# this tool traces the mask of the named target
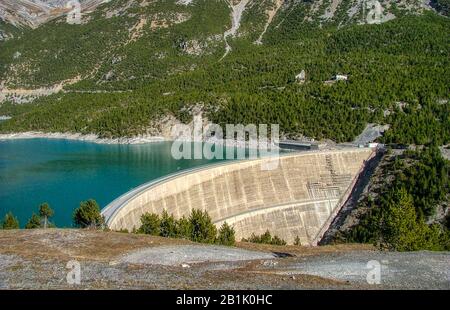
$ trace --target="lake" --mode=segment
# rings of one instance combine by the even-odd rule
[[[1,220],[7,212],[12,211],[18,218],[22,228],[34,212],[38,213],[38,205],[47,201],[56,213],[52,221],[59,227],[72,227],[72,211],[79,206],[80,201],[92,198],[96,200],[102,208],[114,199],[135,187],[160,177],[186,169],[213,163],[220,160],[174,160],[171,155],[171,142],[161,142],[139,145],[107,145],[68,140],[42,139],[25,139],[0,141],[0,214]]]

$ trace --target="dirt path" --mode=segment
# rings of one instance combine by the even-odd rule
[[[253,251],[231,247],[203,245],[182,245],[178,246],[166,246],[150,248],[141,250],[128,254],[121,259],[121,262],[124,262],[136,264],[145,264],[175,266],[180,266],[183,264],[189,264],[209,262],[231,262],[260,259],[271,259],[276,258],[276,255],[272,253]]]

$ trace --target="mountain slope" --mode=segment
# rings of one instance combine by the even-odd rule
[[[7,88],[36,88],[53,85],[59,82],[79,76],[81,80],[95,78],[94,84],[103,84],[99,88],[104,89],[106,84],[111,84],[111,88],[117,87],[117,80],[134,80],[126,88],[134,88],[139,82],[135,79],[150,79],[185,69],[197,62],[189,59],[197,56],[222,55],[227,44],[230,50],[233,39],[244,39],[250,42],[263,43],[272,37],[303,36],[305,32],[318,27],[332,27],[371,22],[370,9],[362,15],[364,7],[361,1],[349,0],[317,1],[309,2],[281,0],[246,1],[235,1],[238,15],[233,17],[229,1],[222,0],[197,0],[184,3],[179,1],[146,1],[116,0],[98,7],[104,0],[82,0],[82,25],[68,25],[64,16],[55,19],[64,9],[66,0],[40,1],[21,0],[17,3],[8,0],[3,5],[9,7],[10,16],[19,16],[15,19],[3,14],[3,19],[15,25],[35,27],[47,20],[44,25],[33,31],[26,31],[20,39],[2,46],[0,68],[0,79]],[[393,8],[395,2],[382,2],[380,21],[386,21],[410,11],[419,14],[423,9],[421,4],[397,4]],[[231,19],[241,17],[234,27]],[[229,28],[232,35],[226,39]],[[104,83],[102,76],[108,77]],[[142,68],[135,68],[137,63]]]
[[[70,25],[60,18],[45,24],[35,30],[24,33],[21,38],[13,42],[5,42],[0,52],[2,69],[0,73],[0,78],[8,88],[36,88],[51,85],[81,75],[83,79],[92,78],[92,83],[100,88],[104,88],[104,80],[112,83],[115,88],[114,81],[121,80],[151,79],[178,70],[181,65],[188,67],[194,62],[190,60],[200,54],[208,55],[214,52],[214,46],[223,47],[220,36],[226,30],[228,9],[224,1],[200,1],[198,5],[179,5],[174,2],[156,1],[143,6],[134,1],[115,1],[83,17],[81,25]],[[133,86],[138,82],[132,81]]]
[[[66,0],[3,0],[0,4],[0,19],[17,27],[25,27],[36,28],[40,25],[65,14],[70,11],[73,6],[74,1]],[[100,4],[107,3],[112,0],[77,0],[83,13],[88,13],[94,11]]]
[[[285,137],[307,136],[312,138],[350,141],[359,134],[368,122],[389,123],[396,129],[389,134],[390,142],[449,143],[448,73],[450,45],[447,34],[450,26],[448,19],[428,11],[422,3],[405,2],[395,5],[391,1],[382,2],[385,14],[380,24],[369,22],[359,1],[249,1],[244,7],[238,27],[232,27],[231,7],[240,1],[211,0],[175,1],[134,1],[116,0],[98,7],[94,12],[84,15],[82,25],[68,25],[62,16],[0,45],[0,79],[4,100],[0,108],[0,114],[13,116],[12,120],[0,122],[0,131],[8,132],[32,130],[93,133],[106,137],[131,136],[159,131],[155,123],[166,115],[188,122],[199,106],[211,121],[222,123],[279,123]],[[349,75],[349,81],[330,85],[323,83],[337,73]],[[298,84],[294,77],[302,70],[306,71],[306,83]],[[51,93],[28,104],[16,105],[11,102],[30,100],[36,96]],[[400,123],[413,125],[411,131],[406,131]],[[221,61],[228,43],[232,50]],[[233,28],[233,35],[224,35]]]

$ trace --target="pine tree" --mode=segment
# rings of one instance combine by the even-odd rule
[[[190,239],[190,238],[192,234],[192,227],[190,221],[184,216],[182,217],[176,221],[176,227],[177,237],[180,238],[186,239]]]
[[[14,216],[12,212],[8,212],[5,216],[3,221],[2,224],[2,228],[5,229],[19,229],[19,223],[18,219]]]
[[[50,218],[54,215],[54,212],[50,207],[48,203],[44,203],[39,206],[39,215],[43,218],[44,222],[44,227],[42,228],[46,229],[48,226],[48,222]]]
[[[173,238],[177,236],[177,225],[176,221],[173,216],[174,215],[169,215],[167,211],[165,210],[164,210],[161,217],[160,226],[160,236]]]
[[[189,220],[192,228],[191,235],[191,240],[195,242],[208,243],[213,243],[216,238],[217,230],[215,226],[212,222],[210,217],[206,211],[204,212],[200,210],[193,209],[191,213]]]
[[[218,243],[223,245],[232,246],[235,244],[235,232],[234,228],[230,226],[225,222],[224,222],[220,228],[219,231],[218,235],[217,242]]]
[[[104,224],[104,220],[100,212],[100,208],[96,201],[92,199],[81,202],[79,207],[74,212],[73,216],[74,226],[81,228],[102,228]]]
[[[25,224],[25,229],[32,229],[41,228],[41,217],[34,213],[33,213],[31,217],[28,221],[26,225]]]
[[[161,231],[160,229],[160,225],[161,221],[158,215],[156,214],[150,213],[146,213],[141,216],[141,226],[138,230],[138,233],[147,234],[152,235],[159,236]]]
[[[384,222],[383,233],[384,244],[390,248],[399,251],[412,251],[422,249],[426,243],[425,239],[426,233],[426,225],[421,221],[418,222],[414,206],[413,205],[413,197],[403,188],[392,194],[392,198],[389,200],[383,222]]]

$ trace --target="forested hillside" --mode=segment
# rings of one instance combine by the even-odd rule
[[[190,117],[186,112],[193,106],[201,106],[210,120],[219,123],[279,123],[284,136],[294,138],[302,135],[318,139],[331,139],[337,142],[351,141],[369,122],[391,124],[392,128],[382,139],[387,142],[443,145],[449,142],[449,36],[450,23],[447,18],[425,9],[418,3],[382,1],[384,22],[380,24],[369,24],[361,5],[354,1],[311,2],[266,0],[247,4],[236,36],[226,38],[232,51],[223,58],[225,51],[224,32],[231,27],[231,8],[222,0],[194,0],[190,5],[177,1],[133,1],[117,0],[100,6],[79,25],[66,24],[64,17],[57,19],[0,44],[0,77],[3,87],[8,90],[0,107],[0,115],[11,115],[12,119],[0,123],[0,132],[38,131],[95,133],[103,137],[132,136],[148,132],[154,121],[162,115],[169,114],[188,122]],[[64,91],[36,99],[26,104],[14,104],[14,90],[51,88],[60,83]],[[348,82],[324,83],[336,74],[348,74]],[[307,80],[300,84],[295,77],[303,69]]]
[[[388,155],[389,159],[383,169],[383,180],[378,180],[382,185],[375,191],[360,202],[356,211],[362,210],[358,223],[342,234],[338,235],[337,240],[341,239],[352,242],[374,243],[386,248],[402,251],[408,251],[424,249],[433,250],[450,250],[450,216],[447,211],[450,200],[450,162],[442,158],[440,152],[437,148],[432,147],[418,151],[407,151],[399,156],[392,156]]]

